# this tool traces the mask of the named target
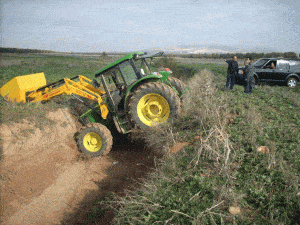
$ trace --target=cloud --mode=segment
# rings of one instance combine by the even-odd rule
[[[63,0],[59,1],[53,0],[34,0],[30,1],[24,0],[1,0],[1,27],[2,43],[4,47],[13,43],[30,48],[31,44],[54,48],[55,44],[63,49],[66,40],[72,40],[72,44],[67,44],[69,50],[72,46],[76,52],[76,42],[80,48],[92,49],[96,42],[98,47],[126,49],[145,47],[168,46],[195,43],[236,45],[237,44],[253,46],[259,45],[273,45],[284,51],[291,48],[296,51],[300,51],[299,43],[300,31],[300,2],[295,0],[275,1],[268,0],[230,1],[220,0],[212,1],[174,0],[170,1],[164,0]]]
[[[122,10],[128,11],[132,11],[136,13],[144,13],[149,14],[153,12],[151,9],[146,8],[144,4],[142,6],[141,4],[138,8],[138,6],[134,6],[123,8]]]

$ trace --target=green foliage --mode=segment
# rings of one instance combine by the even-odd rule
[[[245,190],[247,196],[245,199],[248,204],[261,212],[261,214],[265,215],[279,221],[285,221],[285,224],[297,224],[300,210],[300,199],[291,197],[292,192],[296,195],[297,187],[289,185],[291,181],[291,177],[287,174],[279,167],[268,169],[268,162],[265,155],[258,155],[248,154],[242,162],[242,166],[238,170],[236,186],[238,190]]]
[[[157,219],[165,221],[173,217],[172,222],[182,224],[192,224],[190,218],[181,214],[175,214],[170,210],[181,208],[180,212],[188,215],[192,217],[196,216],[197,212],[200,212],[205,210],[207,206],[210,206],[213,201],[214,197],[213,192],[204,185],[195,177],[193,178],[191,177],[184,180],[184,182],[180,183],[179,182],[174,184],[170,183],[166,183],[161,187],[162,191],[157,194],[156,197],[157,202],[161,207],[157,208],[157,210],[153,211],[151,216],[148,221],[149,225],[157,221]],[[189,201],[190,198],[200,192],[197,198],[201,198],[202,203],[198,205],[198,201]]]
[[[194,66],[190,65],[187,65],[179,64],[171,57],[164,57],[157,59],[153,65],[153,66],[157,67],[161,67],[168,68],[173,72],[172,76],[176,77],[189,78],[193,77],[197,70]]]
[[[226,75],[227,67],[227,66],[218,65],[211,63],[204,63],[206,64],[201,64],[194,66],[199,71],[206,69],[207,69],[213,72],[215,76],[222,76]]]
[[[185,80],[190,79],[198,72],[207,69],[211,71],[216,75],[214,76],[223,76],[225,75],[227,70],[227,66],[225,65],[220,65],[212,63],[197,63],[199,64],[186,63],[184,64],[180,63],[180,60],[177,61],[174,57],[167,56],[155,60],[153,66],[158,67],[170,68],[173,72],[172,76]]]

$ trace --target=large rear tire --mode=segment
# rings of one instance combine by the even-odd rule
[[[130,119],[134,126],[141,128],[145,128],[157,125],[164,122],[177,117],[180,112],[180,100],[176,92],[169,86],[159,82],[155,82],[151,83],[147,83],[140,86],[137,90],[133,92],[132,96],[129,102],[129,115]]]
[[[181,96],[182,94],[187,87],[187,85],[179,79],[172,77],[168,77],[168,79],[173,87],[175,87],[177,91],[178,91]]]
[[[77,137],[77,143],[80,151],[81,151],[85,154],[95,157],[106,155],[110,152],[111,148],[112,148],[113,140],[111,133],[108,128],[107,129],[104,125],[97,123],[90,123],[81,129]]]

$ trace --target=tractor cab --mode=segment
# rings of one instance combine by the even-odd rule
[[[163,55],[163,52],[158,52],[154,54],[148,54],[144,52],[134,52],[129,54],[128,54],[100,70],[96,72],[95,78],[99,80],[94,80],[94,84],[105,89],[106,104],[107,104],[112,117],[119,132],[124,133],[130,130],[130,122],[128,121],[129,101],[131,98],[133,93],[143,85],[150,82],[166,82],[171,71],[161,71],[158,73],[152,73],[151,68],[151,62],[154,57],[158,57]],[[151,101],[156,103],[160,100],[153,100],[154,96]],[[164,85],[169,85],[168,82]],[[175,88],[174,91],[177,93]]]
[[[97,78],[99,77],[107,94],[110,104],[109,104],[111,111],[118,112],[124,110],[124,98],[128,92],[135,84],[144,79],[152,73],[150,65],[153,58],[161,56],[164,52],[160,52],[153,54],[148,54],[144,52],[135,52],[129,54],[110,64],[97,72],[95,76]],[[99,83],[98,86],[102,86]],[[93,81],[96,83],[98,81]]]

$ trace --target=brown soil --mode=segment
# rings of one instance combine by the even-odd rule
[[[89,212],[96,201],[110,191],[121,194],[125,188],[129,188],[137,184],[137,179],[142,177],[154,168],[154,158],[159,156],[141,146],[114,146],[111,152],[106,157],[90,158],[82,158],[78,150],[73,136],[80,126],[66,109],[61,109],[55,112],[48,113],[47,117],[56,122],[52,127],[45,127],[41,130],[25,120],[21,123],[0,125],[0,136],[2,140],[2,154],[0,178],[1,196],[1,224],[78,224],[84,221],[85,215]],[[114,214],[109,212],[96,224],[109,224]]]

